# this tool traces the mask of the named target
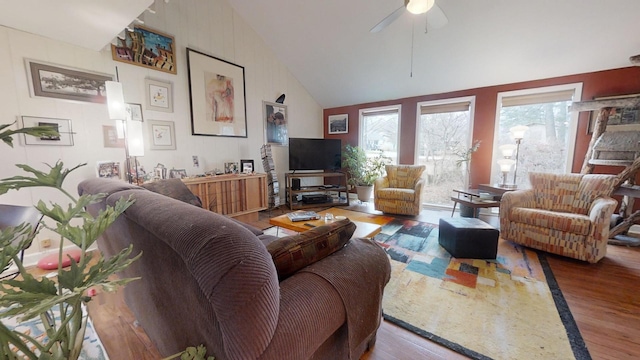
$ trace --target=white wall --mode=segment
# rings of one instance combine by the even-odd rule
[[[114,74],[117,66],[126,102],[141,103],[145,120],[169,120],[175,123],[177,150],[149,150],[149,142],[145,138],[145,156],[138,159],[148,172],[159,162],[170,168],[185,168],[190,175],[217,168],[223,169],[223,162],[253,159],[257,170],[261,170],[260,148],[264,141],[264,130],[262,118],[262,100],[272,101],[285,92],[289,119],[289,137],[323,137],[322,110],[320,106],[267,47],[262,40],[235,12],[225,0],[181,0],[172,2],[156,1],[156,15],[146,12],[141,16],[146,26],[174,36],[176,44],[178,74],[174,75],[113,61],[109,46],[98,52],[0,26],[0,124],[10,123],[22,115],[71,119],[74,133],[74,146],[25,146],[22,137],[15,138],[14,149],[0,143],[0,178],[24,174],[13,164],[24,163],[45,170],[43,163],[53,164],[61,159],[68,168],[84,162],[89,164],[70,175],[65,185],[66,190],[74,194],[78,183],[84,179],[94,177],[96,161],[109,160],[124,162],[124,149],[103,147],[102,125],[115,125],[108,117],[106,105],[35,97],[30,97],[24,60],[26,58],[102,73]],[[235,138],[192,136],[187,73],[186,51],[188,47],[245,67],[245,79],[248,138]],[[146,77],[173,83],[174,113],[155,112],[145,109],[144,81]],[[40,199],[64,202],[65,198],[53,191],[38,189],[26,189],[0,195],[0,203],[13,204],[35,204]],[[288,147],[273,146],[275,162],[282,185],[288,166]],[[199,155],[200,169],[192,168],[192,155]],[[43,251],[36,240],[29,253]],[[51,233],[44,232],[39,238],[52,237]],[[142,124],[147,137],[147,126]]]

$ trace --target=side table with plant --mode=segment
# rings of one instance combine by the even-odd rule
[[[360,201],[365,202],[370,201],[372,194],[374,181],[383,175],[385,166],[389,161],[389,159],[380,154],[372,158],[368,157],[364,149],[358,146],[353,146],[346,144],[342,152],[342,167],[345,168],[349,176],[347,181],[350,185],[355,187]]]

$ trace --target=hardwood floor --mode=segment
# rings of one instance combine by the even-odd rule
[[[640,248],[633,248],[609,245],[607,256],[597,264],[590,264],[553,255],[547,256],[550,265],[593,359],[640,359]],[[111,359],[161,359],[160,355],[142,329],[136,323],[133,315],[124,303],[121,292],[111,294],[99,293],[89,305],[89,310],[99,335],[104,344]],[[465,357],[388,322],[384,322],[379,330],[375,347],[363,356],[362,360],[403,359],[464,359]],[[450,217],[450,211],[423,210],[418,220],[436,223],[440,217]],[[268,227],[268,217],[283,214],[283,209],[262,213],[257,225],[261,227]],[[372,212],[368,204],[355,204],[348,209]],[[498,217],[481,215],[482,219],[498,227]]]

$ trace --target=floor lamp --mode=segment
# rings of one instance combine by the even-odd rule
[[[516,184],[517,168],[518,167],[519,151],[520,145],[525,133],[529,128],[523,125],[519,125],[510,128],[510,132],[512,136],[516,141],[516,147],[515,158],[514,171],[513,182],[515,188]]]

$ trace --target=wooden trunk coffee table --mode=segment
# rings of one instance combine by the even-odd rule
[[[334,222],[336,216],[344,216],[348,218],[357,226],[355,231],[353,237],[359,237],[370,238],[381,232],[381,226],[392,220],[392,217],[378,215],[374,215],[337,208],[331,208],[323,211],[317,212],[321,219],[315,220],[292,222],[286,214],[269,219],[270,224],[294,231],[299,232],[304,232],[316,226],[320,226],[327,223],[324,219],[325,214],[330,213],[334,216]],[[310,224],[310,226],[304,224]]]

